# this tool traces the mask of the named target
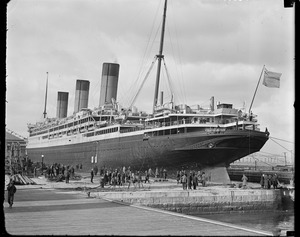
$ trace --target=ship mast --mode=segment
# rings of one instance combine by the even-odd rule
[[[47,73],[46,88],[45,99],[45,103],[43,115],[44,115],[44,119],[45,119],[47,114],[46,109],[47,100],[47,96],[48,82],[48,71]]]
[[[166,16],[167,4],[167,0],[165,0],[164,8],[163,19],[162,25],[161,36],[160,43],[159,54],[157,55],[156,56],[158,60],[158,64],[156,77],[155,92],[153,106],[153,113],[154,115],[156,104],[157,106],[158,97],[159,83],[160,79],[161,65],[161,60],[163,59],[164,55],[162,54],[163,52],[163,46],[164,38],[165,26]]]

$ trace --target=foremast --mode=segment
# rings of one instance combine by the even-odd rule
[[[156,56],[158,60],[157,72],[156,77],[155,92],[154,96],[153,109],[153,115],[155,111],[155,109],[156,105],[157,107],[158,95],[159,86],[161,67],[161,61],[164,57],[163,52],[164,34],[165,30],[166,14],[167,6],[167,0],[165,0],[164,6],[163,19],[162,26],[160,43],[159,54],[157,55]]]
[[[48,71],[47,73],[46,88],[45,99],[45,103],[44,110],[43,114],[44,118],[45,119],[47,115],[46,109],[47,103],[47,97],[48,83]]]

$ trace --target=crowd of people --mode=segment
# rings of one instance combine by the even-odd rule
[[[154,171],[150,168],[143,171],[139,170],[133,170],[130,166],[126,168],[125,166],[114,169],[115,168],[109,168],[104,166],[99,169],[95,165],[91,170],[91,183],[93,183],[94,176],[96,176],[99,171],[100,179],[100,184],[102,181],[102,186],[106,185],[117,186],[123,186],[127,184],[128,188],[132,185],[135,187],[143,187],[143,183],[150,183],[150,177],[154,178],[154,181],[167,181],[168,173],[166,169],[162,167],[160,168],[156,167]],[[181,184],[184,190],[189,189],[196,189],[199,184],[202,184],[202,186],[206,186],[207,178],[204,171],[192,171],[188,172],[182,168],[182,170],[178,170],[176,175],[177,180],[177,184]]]
[[[50,179],[53,178],[58,178],[65,179],[66,183],[69,183],[70,178],[74,178],[75,174],[75,170],[74,166],[72,165],[65,165],[58,163],[54,163],[51,165],[47,165],[46,168],[45,177]],[[78,164],[75,166],[76,168],[76,170],[82,169],[82,164]],[[36,168],[34,171],[34,175],[36,178]]]
[[[260,182],[262,190],[263,189],[270,189],[272,187],[275,189],[279,188],[278,187],[279,182],[277,174],[276,173],[272,175],[271,174],[267,175],[269,174],[262,174]]]
[[[156,180],[162,181],[167,180],[168,174],[166,169],[162,167],[160,168],[157,167],[154,171],[150,168],[143,171],[139,170],[134,170],[129,166],[126,168],[125,166],[116,168],[112,168],[104,166],[99,168],[95,165],[91,170],[91,183],[93,183],[94,176],[96,176],[99,172],[100,178],[100,184],[104,187],[105,185],[116,186],[126,186],[143,187],[143,183],[150,183],[150,177],[152,177]],[[182,185],[183,190],[192,189],[196,189],[201,183],[203,187],[206,186],[207,178],[204,171],[195,171],[193,170],[187,171],[183,168],[180,170],[178,170],[176,175],[177,183]],[[47,166],[45,176],[49,178],[53,178],[57,177],[61,174],[65,179],[67,184],[69,183],[69,179],[74,177],[75,173],[75,169],[73,165],[66,165],[56,163]],[[261,188],[265,189],[269,189],[272,187],[277,190],[279,182],[276,172],[275,174],[262,174],[260,182]],[[242,180],[242,187],[246,188],[248,179],[244,174]],[[76,170],[82,170],[82,164],[76,164]]]
[[[206,184],[207,179],[204,171],[197,171],[199,172],[194,171],[190,171],[189,173],[183,169],[179,171],[177,171],[177,184],[181,183],[183,188],[183,190],[192,189],[196,190],[199,183],[201,183],[203,187],[207,185]]]
[[[154,176],[154,173],[153,173],[151,168],[147,169],[143,172],[144,171],[135,171],[130,168],[130,166],[128,167],[111,168],[104,166],[99,169],[99,171],[97,166],[94,166],[91,170],[91,181],[93,184],[93,179],[98,173],[98,171],[101,178],[100,181],[103,187],[105,185],[118,186],[123,186],[128,185],[128,189],[131,185],[135,186],[142,187],[143,183],[150,183],[150,176]]]

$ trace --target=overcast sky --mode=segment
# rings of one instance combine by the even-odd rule
[[[6,126],[27,138],[27,123],[34,123],[41,120],[43,116],[47,71],[49,73],[47,112],[48,117],[56,117],[57,91],[69,92],[68,116],[73,113],[76,79],[90,80],[89,108],[97,107],[99,102],[102,67],[103,62],[120,63],[120,69],[117,101],[124,106],[128,106],[136,93],[154,57],[158,52],[164,0],[10,0],[7,9],[7,63]],[[280,84],[280,88],[268,88],[260,83],[252,108],[253,113],[257,115],[261,130],[268,128],[271,137],[282,139],[287,142],[269,140],[261,151],[273,154],[282,154],[294,148],[294,130],[294,102],[295,98],[294,79],[294,8],[284,8],[283,0],[242,0],[238,1],[220,0],[168,0],[164,50],[165,60],[170,76],[176,104],[185,103],[193,106],[198,104],[207,108],[211,96],[215,96],[215,102],[232,103],[235,108],[242,108],[244,101],[248,112],[263,65],[269,70],[282,73]],[[151,112],[153,101],[156,68],[156,64],[134,104],[139,110]],[[164,91],[164,103],[171,99],[166,72],[163,70],[160,90]]]

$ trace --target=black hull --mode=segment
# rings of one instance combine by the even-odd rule
[[[84,169],[89,169],[96,164],[91,162],[91,157],[97,155],[97,166],[103,166],[115,168],[124,166],[139,170],[143,169],[159,167],[164,167],[177,169],[182,167],[195,166],[202,168],[221,166],[227,166],[234,161],[252,153],[259,151],[269,138],[267,133],[250,130],[233,130],[218,134],[210,134],[195,132],[145,138],[141,135],[130,136],[84,143],[51,147],[35,148],[28,149],[28,155],[31,160],[35,162],[41,162],[41,155],[44,155],[43,163],[47,164],[60,163],[66,165],[71,165],[82,164]]]

